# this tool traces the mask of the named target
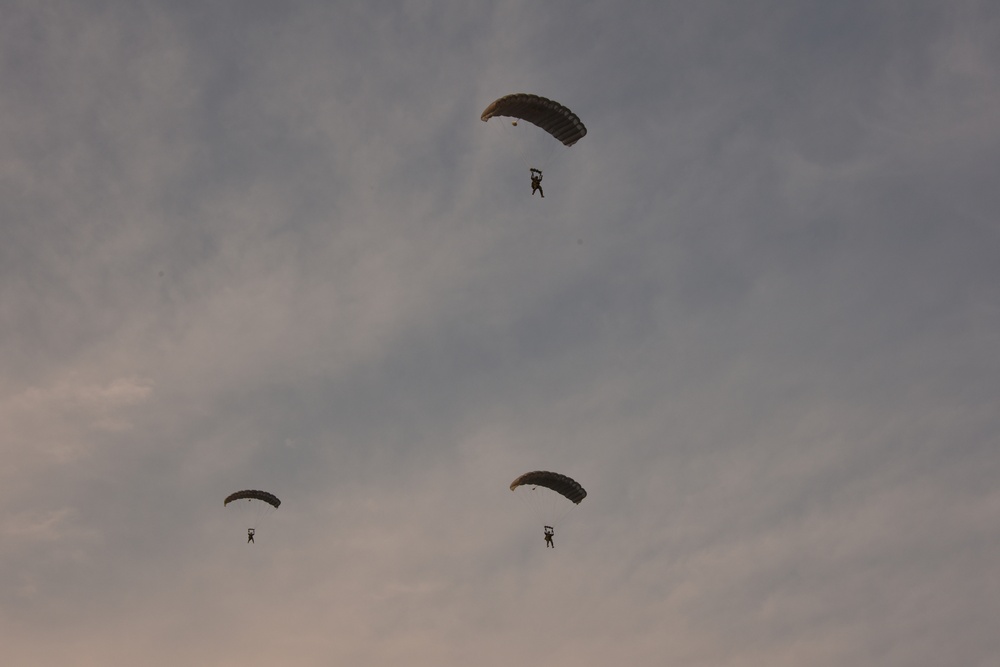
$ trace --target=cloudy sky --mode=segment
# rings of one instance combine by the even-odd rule
[[[990,2],[526,2],[9,1],[0,28],[0,656],[5,665],[306,665],[747,667],[1000,665],[1000,103],[1000,7]],[[491,100],[516,91],[558,99],[581,117],[590,134],[568,150],[531,128],[478,119]],[[545,550],[540,523],[507,488],[518,474],[553,469],[578,479],[590,494],[557,525],[555,550]],[[246,545],[246,518],[222,499],[243,488],[266,488],[284,501]],[[545,168],[545,198],[531,197],[528,169]]]

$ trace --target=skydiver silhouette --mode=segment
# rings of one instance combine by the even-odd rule
[[[531,174],[532,196],[534,195],[536,190],[540,193],[542,198],[544,198],[544,192],[541,186],[542,177],[542,171],[535,168],[530,168]]]
[[[554,537],[554,529],[550,526],[544,526],[544,537],[546,544],[546,548],[554,548],[553,535]]]
[[[254,539],[255,529],[253,528],[248,528],[248,543],[255,543]]]

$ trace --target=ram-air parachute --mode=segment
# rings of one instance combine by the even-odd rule
[[[519,487],[526,486],[547,488],[557,493],[573,503],[578,504],[587,496],[587,492],[578,482],[567,476],[558,473],[546,471],[533,471],[520,476],[511,483],[510,487],[513,492]]]
[[[281,502],[275,495],[268,492],[257,490],[244,490],[233,493],[226,497],[224,502],[224,506],[236,500],[245,499],[249,501],[258,500],[271,506],[276,509],[280,506]]]
[[[231,504],[238,509],[240,515],[248,530],[248,542],[252,542],[256,529],[260,523],[280,506],[281,502],[279,498],[273,494],[262,490],[242,490],[233,493],[226,497],[223,505],[227,507]]]
[[[547,471],[532,471],[519,476],[511,483],[510,488],[529,508],[544,527],[553,527],[573,508],[587,496],[587,492],[577,481],[563,474]]]
[[[489,104],[480,117],[485,123],[491,119],[514,118],[509,124],[496,119],[492,124],[519,153],[526,167],[531,169],[532,175],[541,177],[541,171],[554,160],[556,151],[562,152],[561,144],[566,147],[572,146],[587,134],[587,129],[577,115],[558,102],[534,94],[516,93],[503,96]],[[533,125],[543,131],[535,130],[529,126]]]
[[[516,93],[503,96],[491,103],[481,114],[481,120],[485,122],[497,116],[511,117],[529,122],[544,130],[568,147],[573,145],[587,134],[587,129],[577,115],[564,106],[552,100],[536,95],[524,93]]]

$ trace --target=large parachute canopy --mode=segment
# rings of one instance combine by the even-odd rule
[[[513,93],[499,98],[490,104],[481,115],[481,120],[485,122],[494,117],[502,116],[511,117],[532,123],[547,132],[568,147],[573,145],[587,134],[587,130],[580,118],[566,107],[557,102],[537,95],[524,93]]]
[[[577,482],[568,476],[553,472],[545,471],[532,471],[524,474],[515,479],[510,486],[512,492],[520,486],[545,487],[563,496],[575,504],[579,504],[587,495],[586,490]]]
[[[227,496],[224,502],[224,506],[235,500],[258,500],[268,504],[276,509],[280,506],[281,502],[274,494],[259,490],[241,490]]]

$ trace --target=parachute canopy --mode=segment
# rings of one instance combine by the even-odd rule
[[[579,483],[567,476],[558,473],[546,471],[533,471],[521,475],[511,483],[510,488],[513,492],[518,486],[540,486],[550,489],[563,496],[575,504],[579,504],[587,495],[586,491]]]
[[[268,504],[275,508],[279,508],[281,501],[274,495],[265,491],[255,490],[243,490],[231,494],[224,500],[224,506],[235,500],[247,499],[250,500],[256,499]]]
[[[568,147],[573,145],[587,134],[587,129],[576,114],[557,102],[537,95],[522,93],[516,93],[503,96],[491,103],[482,113],[481,120],[485,122],[494,117],[501,116],[511,117],[527,121],[541,128]]]

